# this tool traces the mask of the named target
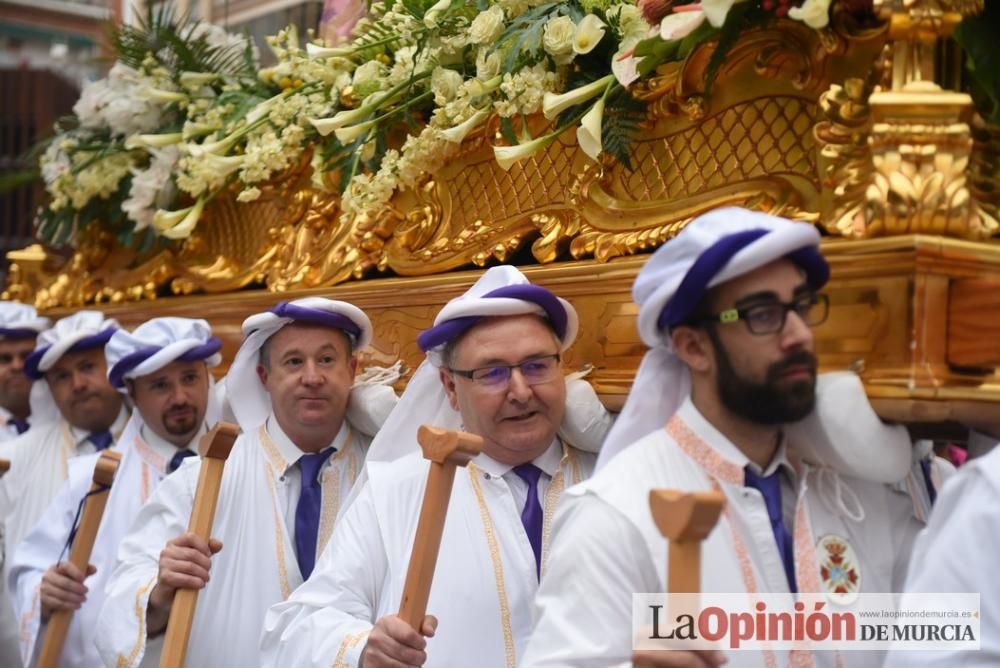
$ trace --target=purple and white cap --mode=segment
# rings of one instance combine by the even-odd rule
[[[664,426],[690,393],[690,376],[687,368],[671,349],[669,329],[688,319],[708,289],[786,257],[801,267],[809,283],[817,290],[829,279],[829,268],[819,249],[820,235],[814,226],[763,213],[733,207],[716,209],[692,220],[677,236],[660,247],[643,266],[633,285],[633,299],[639,307],[638,326],[640,337],[650,347],[643,359],[623,409],[602,448],[597,467],[601,467],[622,449]]]
[[[119,327],[117,320],[105,318],[102,312],[91,310],[82,310],[70,316],[58,320],[52,328],[41,332],[38,336],[35,349],[25,362],[25,373],[34,380],[43,378],[46,372],[67,353],[103,347]]]
[[[211,368],[221,363],[221,340],[213,335],[206,320],[175,317],[161,317],[152,319],[140,325],[132,333],[122,328],[115,332],[104,348],[109,370],[108,374],[110,383],[117,388],[124,388],[126,379],[133,379],[153,373],[176,361],[203,361]]]
[[[31,306],[15,302],[0,301],[0,340],[34,338],[43,331],[49,328],[50,324],[49,319],[38,315],[35,309]]]
[[[531,284],[525,276],[515,267],[504,265],[491,268],[464,294],[448,302],[437,315],[433,326],[419,334],[417,340],[418,344],[435,366],[441,366],[440,352],[446,344],[460,336],[484,318],[532,314],[542,316],[550,323],[560,342],[560,352],[566,350],[576,338],[579,326],[577,313],[571,304],[543,287]]]
[[[350,303],[318,297],[309,297],[287,302],[281,302],[266,311],[247,317],[242,326],[244,340],[228,373],[225,382],[229,405],[243,432],[251,432],[264,423],[271,411],[270,397],[258,378],[256,369],[258,364],[260,349],[268,339],[286,325],[296,322],[309,323],[343,331],[351,340],[355,350],[368,346],[372,338],[372,326],[369,319],[362,310]]]

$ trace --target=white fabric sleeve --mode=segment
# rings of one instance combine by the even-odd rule
[[[981,649],[977,651],[889,651],[885,668],[918,668],[922,666],[1000,666],[1000,584],[993,574],[992,565],[996,554],[1000,554],[1000,516],[996,512],[1000,491],[995,483],[978,468],[970,468],[960,472],[952,482],[945,486],[937,500],[927,528],[917,537],[905,587],[905,592],[968,592],[981,594]]]
[[[520,668],[602,668],[631,660],[632,635],[631,626],[633,593],[657,591],[660,586],[657,568],[665,569],[665,564],[657,566],[651,563],[647,546],[637,528],[617,510],[592,493],[565,496],[553,522],[552,546],[547,567],[535,600],[536,623]]]
[[[330,540],[310,578],[294,592],[288,600],[272,606],[266,615],[260,646],[263,666],[276,668],[294,665],[298,668],[338,666],[356,667],[376,618],[382,591],[388,572],[388,562],[370,485],[365,485],[360,494],[338,523]]]
[[[26,666],[30,664],[42,629],[39,589],[42,578],[47,570],[59,561],[62,551],[71,532],[80,502],[88,492],[97,455],[71,460],[69,478],[61,486],[52,503],[10,557],[8,584],[14,604],[19,631],[21,656]],[[68,559],[68,553],[61,558]]]
[[[149,500],[138,513],[118,550],[115,568],[107,584],[105,601],[99,616],[95,637],[95,641],[105,665],[111,667],[130,667],[139,665],[146,650],[146,613],[149,596],[156,583],[159,555],[167,542],[186,532],[189,523],[200,466],[199,458],[190,458],[180,469],[163,480]]]

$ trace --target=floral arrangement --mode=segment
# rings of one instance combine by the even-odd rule
[[[41,168],[50,200],[38,216],[38,236],[53,243],[66,242],[91,220],[99,219],[129,245],[140,234],[144,244],[190,236],[210,198],[229,191],[241,202],[254,201],[269,178],[310,157],[315,188],[337,190],[344,218],[368,215],[445,163],[469,134],[496,116],[504,142],[493,147],[497,162],[505,169],[545,148],[564,132],[574,131],[581,150],[593,160],[613,159],[630,168],[629,145],[645,118],[645,106],[629,90],[666,62],[682,60],[706,40],[718,40],[708,70],[709,82],[743,29],[785,17],[823,31],[835,10],[873,21],[871,0],[375,0],[347,43],[329,47],[317,40],[302,44],[291,27],[268,40],[278,64],[260,70],[250,42],[208,25],[185,26],[165,9],[150,11],[144,25],[115,32],[118,59],[107,78],[88,86],[74,110],[76,118],[62,127],[42,157]],[[530,119],[540,114],[549,122],[540,133]]]

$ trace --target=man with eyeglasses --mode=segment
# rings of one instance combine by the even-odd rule
[[[564,489],[585,479],[592,471],[596,451],[611,421],[586,381],[566,382],[559,361],[576,336],[579,321],[571,304],[532,284],[514,267],[490,268],[467,293],[449,302],[417,340],[428,356],[409,383],[394,412],[373,443],[366,465],[367,482],[338,524],[330,544],[309,581],[269,612],[261,644],[264,666],[507,666],[513,668],[524,650],[531,629],[532,601],[540,579],[545,579],[551,519]],[[468,431],[484,438],[483,452],[456,473],[425,620],[418,633],[397,617],[429,466],[418,450],[415,436],[420,423]]]
[[[649,502],[650,489],[719,490],[726,496],[723,514],[702,546],[701,592],[731,593],[864,592],[896,592],[904,576],[909,548],[919,527],[911,499],[885,484],[903,478],[910,468],[910,445],[904,428],[884,426],[873,413],[855,376],[844,374],[818,384],[812,327],[827,319],[828,300],[820,291],[830,275],[814,226],[732,207],[698,217],[650,258],[636,279],[633,294],[639,306],[638,328],[649,347],[625,406],[601,452],[595,477],[569,491],[554,525],[550,570],[537,596],[539,616],[522,666],[534,668],[564,666],[583,668],[623,664],[641,666],[719,666],[727,660],[739,666],[802,665],[880,665],[880,653],[852,652],[847,658],[817,651],[812,658],[783,652],[667,652],[632,656],[632,593],[666,592],[667,543],[653,523]],[[849,472],[826,463],[846,439],[864,456]],[[831,555],[842,555],[841,569],[831,568]],[[825,451],[816,447],[825,437],[833,445]]]

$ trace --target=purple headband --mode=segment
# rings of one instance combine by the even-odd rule
[[[483,298],[510,298],[534,303],[544,310],[549,321],[560,340],[565,336],[568,320],[566,311],[559,299],[551,292],[543,287],[531,284],[519,284],[499,288],[483,295]],[[425,352],[457,338],[486,316],[464,316],[445,321],[422,332],[417,337],[418,346]]]
[[[764,229],[751,229],[725,236],[701,253],[684,277],[673,296],[661,313],[657,321],[660,328],[670,328],[684,323],[690,318],[706,291],[710,282],[726,265],[735,254],[770,232]],[[808,246],[792,252],[786,256],[806,272],[808,284],[815,289],[822,287],[829,278],[829,266],[816,246]]]
[[[25,328],[0,328],[0,338],[5,339],[17,339],[34,338],[38,336],[39,332],[33,329]]]
[[[289,318],[296,321],[308,322],[344,331],[351,338],[352,344],[356,344],[362,333],[361,328],[351,319],[339,313],[299,306],[283,300],[267,311],[280,317]]]
[[[84,338],[78,341],[65,351],[64,354],[102,347],[107,343],[117,329],[113,327],[109,327],[95,334]],[[24,366],[24,373],[33,380],[38,380],[44,377],[45,372],[39,371],[38,367],[42,358],[52,345],[35,349],[26,359]]]
[[[118,388],[124,387],[126,374],[163,349],[159,346],[148,346],[137,350],[121,358],[112,368],[109,373],[109,381],[112,386]],[[205,360],[221,350],[222,342],[218,337],[210,337],[207,342],[191,349],[179,356],[173,361],[186,362]]]

